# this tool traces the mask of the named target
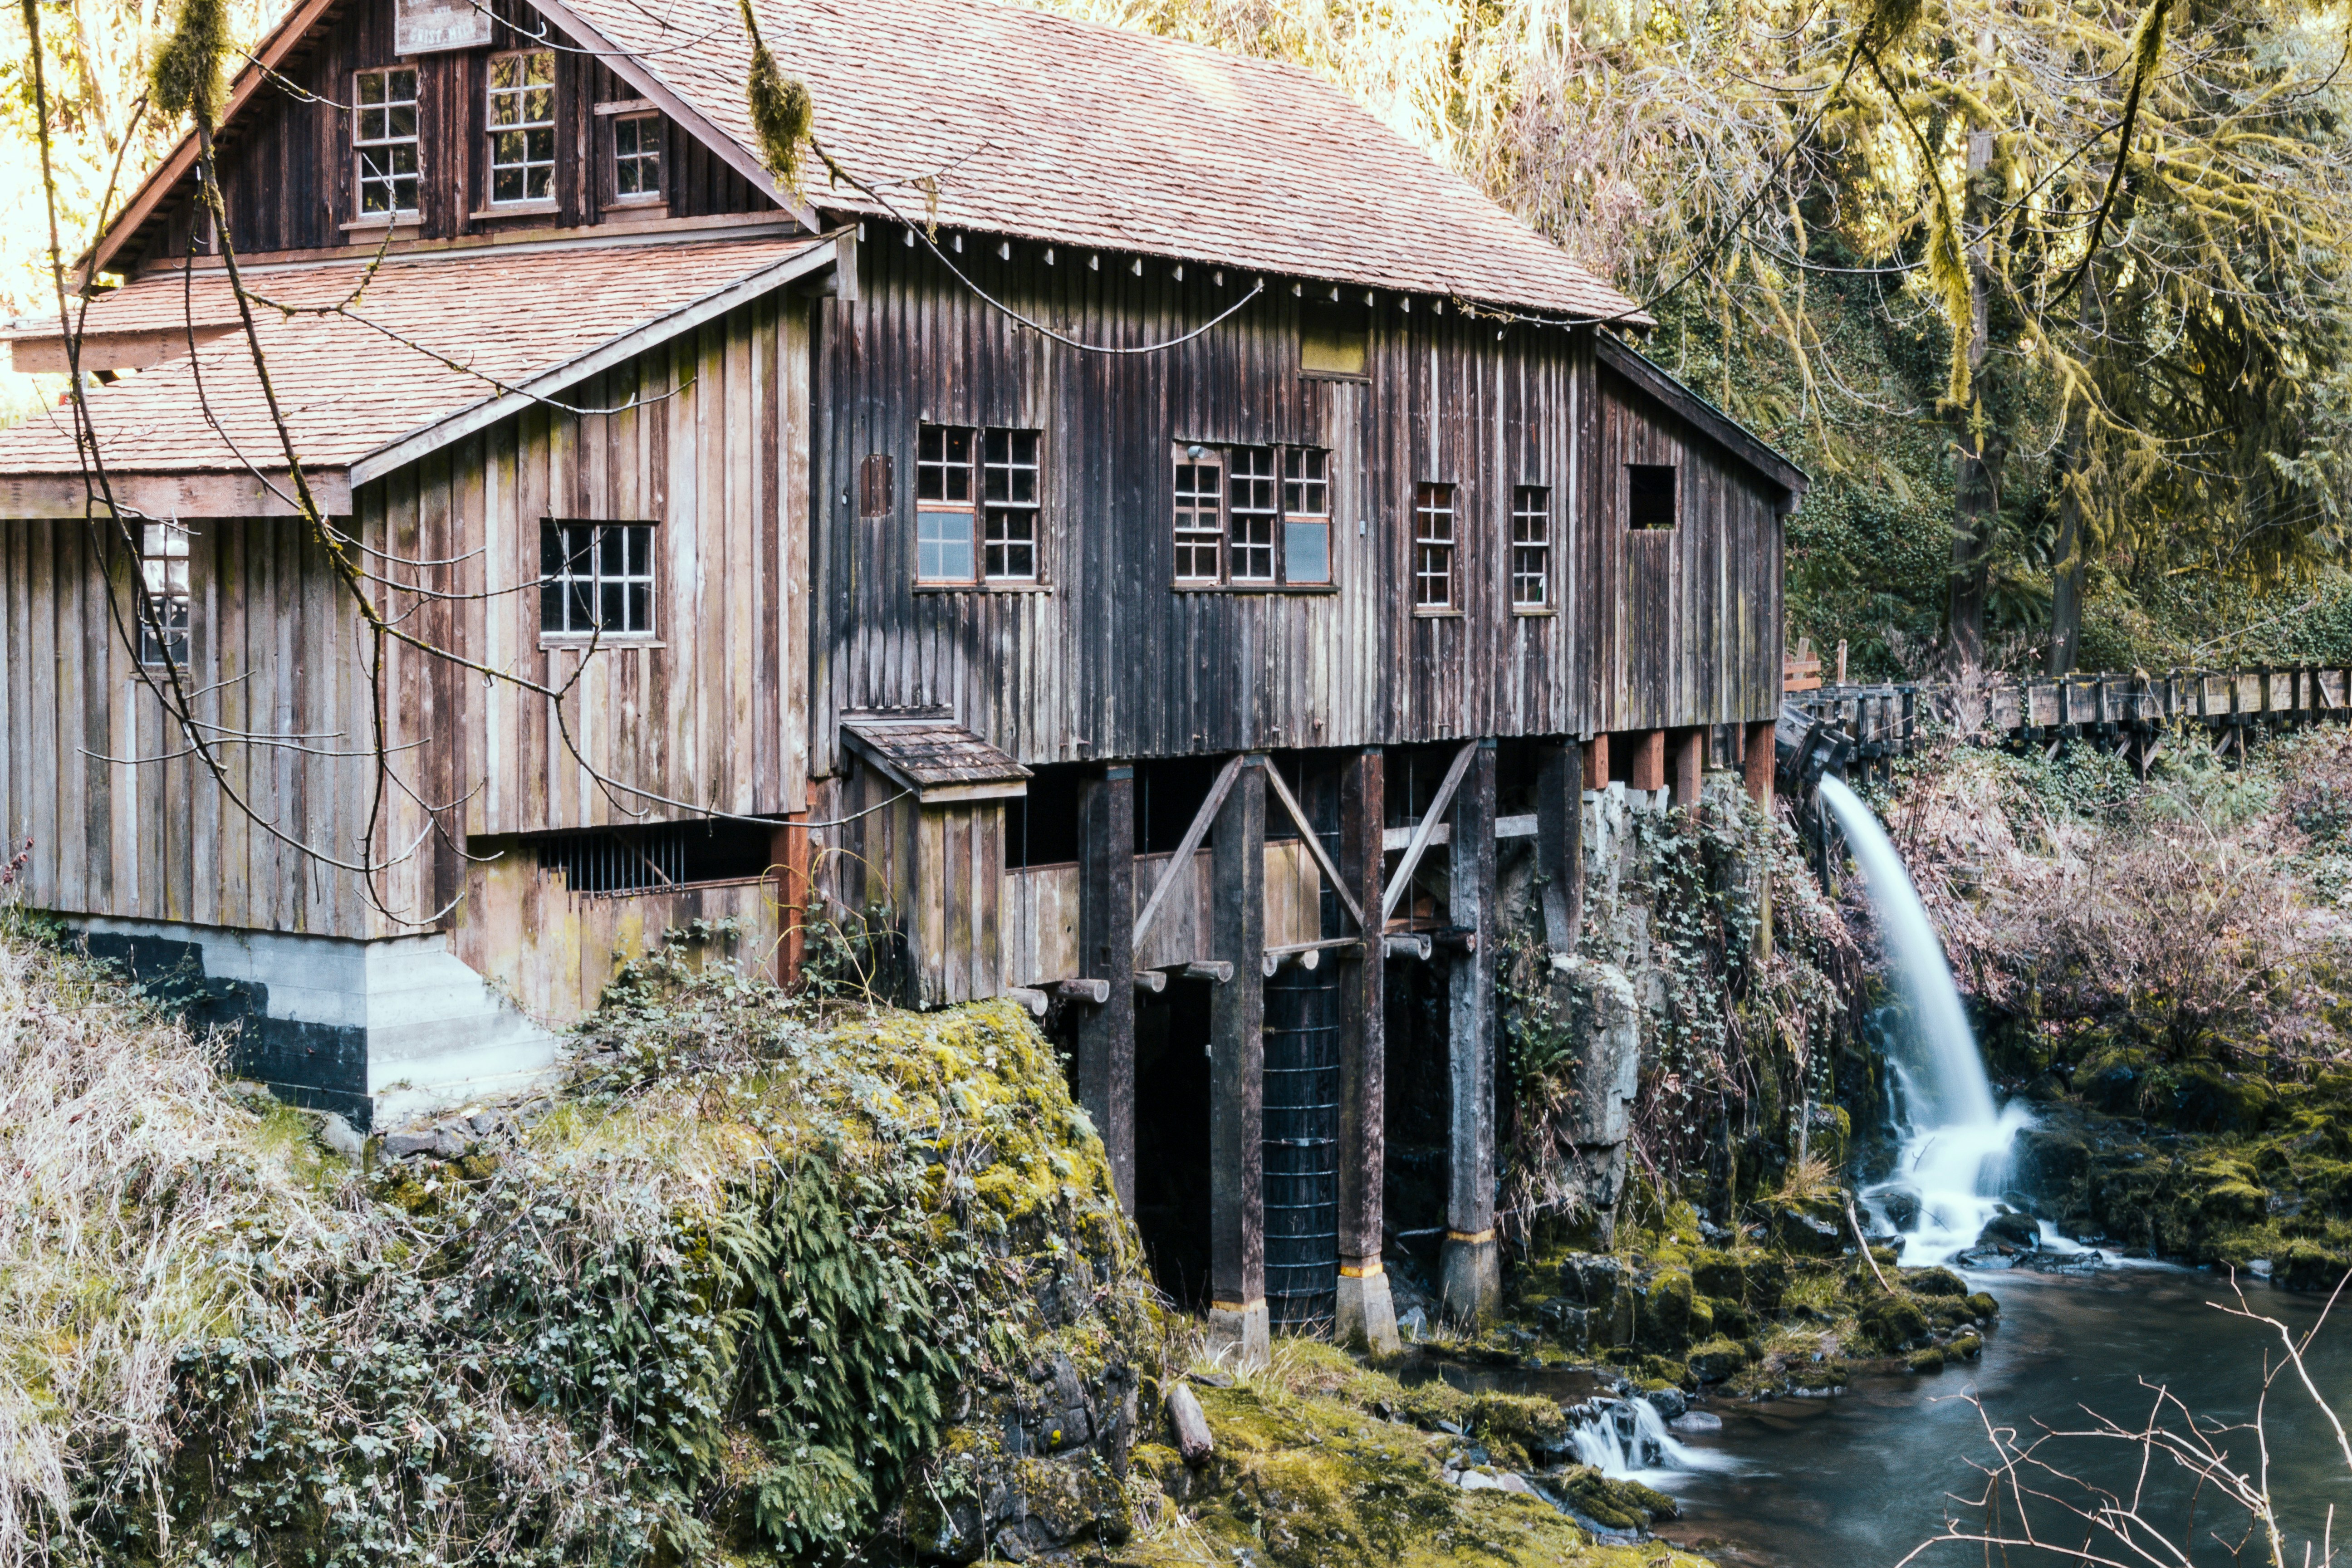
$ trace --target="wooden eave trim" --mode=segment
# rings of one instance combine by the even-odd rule
[[[941,780],[925,784],[907,773],[873,741],[845,726],[840,732],[843,743],[857,756],[902,789],[915,793],[919,805],[938,805],[1024,797],[1029,775],[1024,769],[1021,776],[982,780]]]
[[[299,516],[299,511],[278,493],[292,491],[290,475],[285,470],[265,470],[261,479],[247,471],[108,470],[108,488],[122,515],[149,519]],[[92,500],[92,481],[80,473],[9,475],[0,478],[0,518],[104,521],[107,516],[103,503]],[[342,469],[322,467],[304,470],[313,496],[327,516],[351,516],[352,480]]]
[[[350,470],[352,486],[365,484],[479,431],[577,381],[596,374],[786,284],[835,266],[837,254],[834,240],[826,239],[665,316],[655,320],[498,395],[423,427],[352,462]]]
[[[1786,492],[1792,503],[1801,499],[1810,482],[1809,476],[1747,429],[1627,344],[1605,332],[1595,332],[1601,362],[1660,401]]]
[[[122,213],[88,254],[80,269],[83,284],[103,269],[131,237],[142,228],[170,192],[192,169],[198,156],[199,140],[193,130],[184,137],[168,158],[143,182]],[[253,61],[237,75],[220,120],[226,127],[268,79],[269,71],[280,65],[317,23],[341,0],[306,0],[254,54]]]
[[[629,83],[677,123],[695,136],[751,184],[814,234],[825,227],[809,203],[789,192],[752,153],[672,89],[629,52],[619,48],[561,0],[528,0],[533,7],[595,52],[615,76]]]

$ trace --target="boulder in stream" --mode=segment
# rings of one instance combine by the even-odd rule
[[[2032,1216],[2013,1211],[1995,1214],[1982,1227],[1977,1241],[1979,1247],[2004,1245],[2027,1250],[2038,1247],[2040,1239],[2039,1223]]]

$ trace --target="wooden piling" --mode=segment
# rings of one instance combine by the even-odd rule
[[[1556,954],[1574,954],[1580,928],[1584,896],[1581,793],[1585,771],[1583,749],[1572,742],[1541,746],[1537,758],[1537,874],[1542,880],[1541,904],[1547,946]]]
[[[1075,1063],[1079,1100],[1101,1137],[1121,1206],[1133,1213],[1135,1181],[1134,1077],[1135,1018],[1132,943],[1134,911],[1134,768],[1118,764],[1081,780],[1078,806],[1080,883],[1078,921],[1079,977],[1108,983],[1103,1002],[1076,1006]]]
[[[1347,761],[1340,776],[1339,871],[1373,926],[1360,947],[1348,956],[1339,986],[1341,1066],[1339,1125],[1337,1336],[1341,1343],[1384,1354],[1401,1348],[1383,1259],[1385,1078],[1384,946],[1377,923],[1383,885],[1385,764],[1382,750],[1370,747]]]
[[[1610,735],[1601,732],[1583,744],[1583,788],[1588,791],[1604,791],[1610,784]]]
[[[1490,1322],[1500,1302],[1499,1258],[1495,1232],[1495,984],[1499,930],[1496,879],[1496,749],[1492,739],[1481,742],[1453,802],[1448,887],[1451,918],[1457,940],[1450,963],[1448,1059],[1451,1093],[1447,1233],[1442,1257],[1441,1306],[1450,1321],[1468,1326]]]
[[[1706,750],[1706,731],[1695,727],[1675,730],[1672,736],[1672,803],[1676,808],[1695,808],[1700,801]]]
[[[1213,988],[1212,1004],[1210,1166],[1211,1172],[1210,1348],[1242,1367],[1263,1365],[1269,1354],[1263,1215],[1263,1127],[1264,995],[1261,970],[1265,942],[1265,756],[1247,755],[1215,819],[1212,849],[1213,950],[1215,960],[1233,964],[1233,980]]]
[[[1655,791],[1666,787],[1665,735],[1664,731],[1649,731],[1627,738],[1632,747],[1632,763],[1629,772],[1628,787],[1634,790]]]
[[[1747,724],[1744,736],[1744,782],[1748,794],[1769,814],[1772,806],[1777,760],[1776,752],[1776,726],[1771,721]]]

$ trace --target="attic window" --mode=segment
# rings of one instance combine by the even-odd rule
[[[412,67],[355,72],[353,134],[359,212],[362,215],[409,215],[417,212],[419,159],[417,73]]]
[[[644,637],[652,634],[655,575],[652,561],[653,526],[646,523],[608,523],[550,518],[542,521],[541,635],[552,637]]]
[[[616,201],[630,203],[656,201],[662,195],[662,120],[657,114],[617,116],[612,121],[614,149],[614,189]]]
[[[555,151],[553,57],[551,51],[533,50],[496,56],[490,60],[488,102],[493,205],[551,201]]]
[[[1635,530],[1672,530],[1676,524],[1676,470],[1673,465],[1627,464],[1628,488],[1627,513],[1628,528]]]

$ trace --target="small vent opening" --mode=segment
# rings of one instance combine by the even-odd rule
[[[758,879],[771,869],[773,828],[748,821],[709,821],[583,830],[548,835],[534,841],[541,868],[563,873],[569,890],[576,894],[612,895],[656,892],[695,884]]]

